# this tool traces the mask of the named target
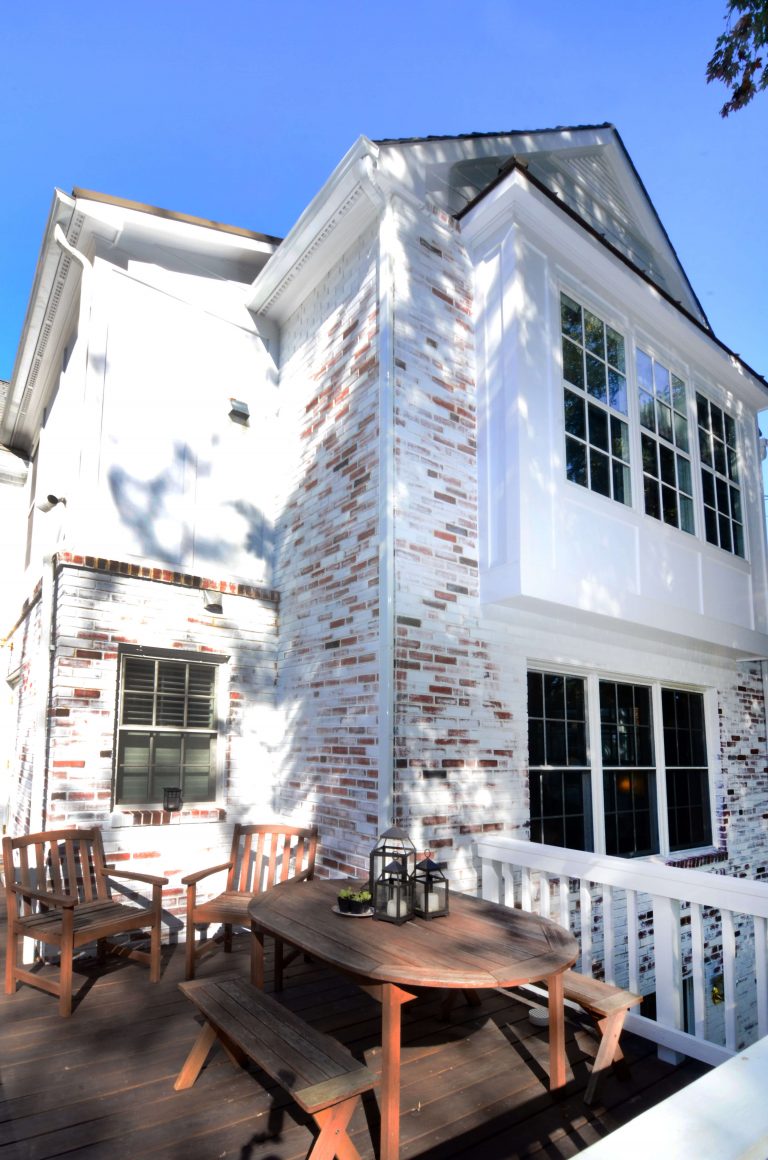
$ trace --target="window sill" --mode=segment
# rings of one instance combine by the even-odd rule
[[[220,822],[226,820],[226,810],[214,803],[196,803],[185,807],[180,811],[168,812],[157,806],[117,806],[111,814],[111,825],[112,829],[136,826],[149,826],[153,827],[185,824],[190,823],[203,823]]]

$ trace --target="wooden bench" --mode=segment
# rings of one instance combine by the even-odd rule
[[[203,1026],[174,1084],[175,1090],[185,1090],[193,1085],[214,1043],[218,1039],[234,1062],[241,1064],[248,1058],[275,1079],[316,1122],[320,1131],[309,1152],[306,1160],[331,1160],[336,1156],[345,1160],[362,1160],[348,1133],[348,1125],[363,1092],[371,1089],[375,1081],[375,1075],[339,1042],[313,1028],[273,998],[244,981],[225,979],[220,981],[198,980],[179,984],[181,990],[199,1010],[204,1019]]]
[[[595,1019],[601,1037],[583,1102],[589,1105],[593,1102],[598,1084],[605,1071],[615,1063],[621,1061],[623,1057],[619,1042],[626,1016],[630,1008],[642,1002],[642,996],[573,970],[566,970],[563,974],[564,996],[566,1001],[577,1005]],[[442,1018],[448,1018],[457,993],[449,990],[442,1003]],[[546,997],[546,990],[538,985],[523,985],[519,989],[528,993],[532,992],[541,997]],[[479,1005],[481,1001],[476,992],[464,991],[464,998],[472,1005]]]
[[[563,975],[565,999],[576,1004],[595,1019],[600,1033],[600,1041],[583,1101],[588,1105],[593,1102],[598,1084],[605,1071],[614,1063],[624,1059],[619,1042],[626,1016],[630,1008],[643,1002],[641,995],[572,970],[567,970]]]

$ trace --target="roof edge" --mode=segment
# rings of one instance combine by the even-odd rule
[[[480,204],[487,196],[513,173],[519,173],[552,204],[582,227],[589,235],[645,282],[668,303],[746,371],[768,392],[768,379],[753,368],[714,333],[709,322],[703,323],[646,272],[629,258],[617,247],[542,182],[530,173],[524,159],[513,157],[499,172],[497,176],[469,203],[453,216],[459,222]],[[706,315],[702,309],[702,315],[706,320]]]
[[[271,244],[278,245],[282,242],[282,238],[215,221],[162,208],[131,200],[78,187],[73,187],[72,196],[77,199],[81,199],[113,206],[142,213],[149,215],[213,230]]]

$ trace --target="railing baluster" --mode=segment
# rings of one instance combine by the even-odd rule
[[[559,877],[559,923],[566,929],[571,931],[570,896],[570,880],[568,876],[561,873]]]
[[[592,963],[593,959],[592,948],[592,897],[589,880],[582,879],[580,885],[580,930],[581,952],[581,971],[588,975],[592,975]]]
[[[605,885],[602,892],[603,908],[602,922],[604,975],[605,980],[612,983],[616,982],[615,949],[614,937],[615,933],[614,916],[614,901],[612,887]]]
[[[704,942],[704,929],[701,906],[696,903],[691,903],[691,963],[693,986],[694,1025],[694,1033],[697,1037],[706,1038],[706,1002],[705,979]]]
[[[730,1051],[735,1051],[737,1042],[736,1029],[736,975],[735,966],[736,950],[733,917],[732,911],[722,908],[721,914],[722,948],[723,964],[725,1032],[726,1046]]]
[[[762,1037],[768,1034],[768,960],[767,919],[755,916],[754,921],[754,945],[758,1023],[758,1035]]]
[[[549,918],[551,913],[551,882],[549,874],[542,871],[540,875],[540,902],[539,913],[544,917]]]
[[[531,912],[532,908],[532,877],[530,868],[524,866],[521,870],[521,905],[523,910]]]
[[[627,940],[629,989],[640,994],[639,981],[639,942],[637,892],[628,888],[625,892],[627,920]]]

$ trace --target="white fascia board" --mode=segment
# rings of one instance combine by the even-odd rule
[[[254,282],[246,299],[248,307],[253,313],[282,323],[321,280],[352,240],[382,208],[382,194],[373,177],[377,165],[378,149],[368,138],[361,136],[347,153],[322,188],[309,204]]]
[[[614,309],[629,312],[648,329],[664,337],[695,370],[697,366],[754,411],[768,407],[768,385],[757,376],[704,325],[699,325],[656,287],[614,254],[587,230],[582,228],[567,212],[560,212],[552,201],[528,181],[524,173],[515,169],[461,220],[462,237],[476,262],[506,235],[513,224],[528,228],[545,241],[552,256],[554,269],[559,255],[575,269],[582,271],[585,284],[599,285],[603,298],[612,303]]]
[[[103,201],[77,196],[77,210],[86,217],[82,248],[86,248],[90,237],[107,237],[111,243],[123,245],[130,250],[130,238],[138,236],[144,239],[162,237],[175,249],[190,251],[212,250],[222,257],[245,252],[269,256],[275,252],[278,245],[267,240],[248,236],[244,233],[209,226],[202,222],[190,222],[148,207],[144,210],[121,204],[117,201]]]
[[[37,364],[42,358],[41,339],[45,339],[45,328],[52,323],[58,303],[51,300],[61,267],[69,264],[70,260],[55,243],[54,232],[58,224],[67,235],[75,213],[76,201],[57,189],[54,194],[36,267],[32,290],[25,316],[5,407],[0,424],[0,443],[14,447],[24,440],[19,437],[30,432],[20,432],[19,422],[22,405],[30,401],[23,396],[35,388],[30,376],[37,378]]]

